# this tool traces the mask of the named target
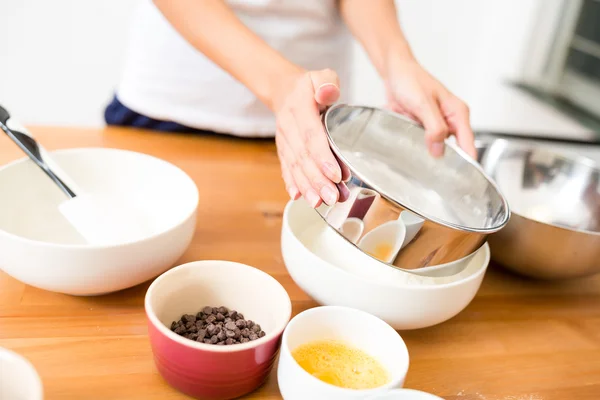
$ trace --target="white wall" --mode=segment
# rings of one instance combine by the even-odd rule
[[[523,54],[528,43],[527,38],[535,22],[535,12],[541,1],[555,1],[548,0],[396,0],[400,22],[418,60],[438,79],[457,95],[466,100],[472,100],[477,97],[478,89],[490,84],[519,76],[523,63]],[[375,102],[381,95],[383,89],[378,85],[377,78],[363,54],[358,60],[359,70],[355,83],[359,88],[360,97],[368,102]],[[366,91],[367,86],[375,86],[377,90]]]
[[[11,38],[3,41],[0,68],[0,102],[26,124],[102,125],[102,108],[110,98],[119,76],[129,18],[137,0],[20,0],[2,2],[0,9],[0,38]],[[505,128],[511,100],[506,98],[505,88],[500,85],[503,79],[520,75],[528,43],[526,39],[534,24],[537,7],[552,0],[397,0],[400,21],[417,57],[426,68],[471,106],[474,125],[479,128],[500,127]],[[383,85],[360,48],[355,61],[354,102],[382,105],[384,96]],[[517,115],[515,129],[519,128],[522,117]],[[501,113],[497,111],[498,107],[505,108]],[[572,127],[568,124],[559,128]]]
[[[13,115],[28,124],[97,125],[102,124],[102,108],[109,99],[114,85],[118,80],[129,17],[136,0],[0,0],[0,38],[11,38],[2,42],[0,69],[0,103],[6,106]]]

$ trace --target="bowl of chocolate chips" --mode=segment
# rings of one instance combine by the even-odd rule
[[[195,398],[228,399],[242,396],[253,391],[263,384],[271,371],[280,348],[281,336],[291,317],[291,301],[284,287],[267,273],[246,265],[227,261],[198,261],[176,267],[159,276],[150,286],[145,296],[145,308],[147,316],[150,342],[158,372],[171,386],[184,393]]]

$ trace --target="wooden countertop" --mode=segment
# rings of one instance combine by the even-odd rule
[[[542,283],[523,279],[491,267],[476,298],[467,309],[450,321],[429,329],[401,333],[408,346],[411,362],[406,387],[427,391],[450,400],[600,400],[600,275],[567,283]],[[146,333],[143,299],[148,284],[102,297],[71,297],[29,287],[0,272],[0,346],[15,350],[32,361],[42,378],[47,400],[142,399],[187,399],[167,385],[155,370]],[[282,211],[287,200],[280,175],[275,149],[271,141],[165,134],[123,129],[86,129],[32,127],[31,131],[48,149],[97,146],[122,148],[147,153],[164,159],[182,168],[197,182],[201,195],[198,226],[194,241],[180,262],[204,259],[227,259],[256,266],[271,274],[285,286],[293,300],[294,314],[317,305],[292,282],[283,265],[279,244]],[[21,151],[0,133],[0,164],[22,157]],[[247,398],[280,399],[274,373],[267,383]]]

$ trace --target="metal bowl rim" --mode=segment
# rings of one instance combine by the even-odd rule
[[[456,230],[467,232],[483,234],[492,234],[502,229],[508,224],[511,214],[511,210],[507,200],[496,183],[483,169],[479,163],[472,159],[458,146],[453,143],[445,141],[445,146],[456,152],[461,158],[474,168],[489,182],[496,192],[500,199],[506,211],[503,219],[500,224],[490,228],[475,228],[449,222],[426,214],[395,200],[380,188],[367,181],[363,176],[354,169],[346,158],[342,155],[340,150],[333,140],[329,132],[328,122],[328,118],[331,112],[340,108],[353,108],[377,111],[385,113],[396,118],[398,118],[422,127],[419,123],[401,114],[382,108],[367,106],[347,104],[337,104],[327,109],[323,115],[324,129],[330,145],[337,157],[362,181],[367,183],[372,188],[389,201],[398,205],[436,224]]]
[[[512,142],[504,138],[490,138],[480,139],[476,139],[476,144],[479,143],[487,144],[488,146],[496,142],[500,142],[509,147],[522,150],[531,149],[555,156],[560,159],[580,164],[600,172],[600,166],[593,160],[587,157],[575,154],[569,155],[571,154],[562,153],[545,148],[534,147],[526,144]],[[585,235],[600,236],[600,231],[593,231],[582,229],[578,229],[562,225],[540,221],[524,215],[515,210],[511,210],[511,214],[515,215],[529,221],[543,225],[570,232],[583,234]]]

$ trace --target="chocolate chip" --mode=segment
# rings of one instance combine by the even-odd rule
[[[186,332],[186,328],[183,326],[177,326],[175,330],[173,331],[176,333],[180,335],[184,334]]]
[[[187,323],[189,322],[193,322],[192,323],[196,321],[196,316],[189,314],[187,314],[182,316],[181,320]]]
[[[170,325],[170,329],[177,334],[188,339],[203,343],[215,345],[231,345],[249,342],[265,336],[267,334],[261,329],[260,325],[250,320],[245,320],[243,315],[235,310],[231,310],[223,306],[217,307],[206,306],[201,311],[196,314],[185,314],[177,321],[173,321]]]
[[[211,335],[215,334],[216,327],[217,326],[211,323],[207,325],[206,329],[209,336],[213,336]]]
[[[246,328],[247,324],[248,323],[244,320],[237,320],[235,323],[236,327],[237,327],[241,329]]]
[[[225,329],[232,331],[235,330],[237,325],[232,321],[225,324]]]

